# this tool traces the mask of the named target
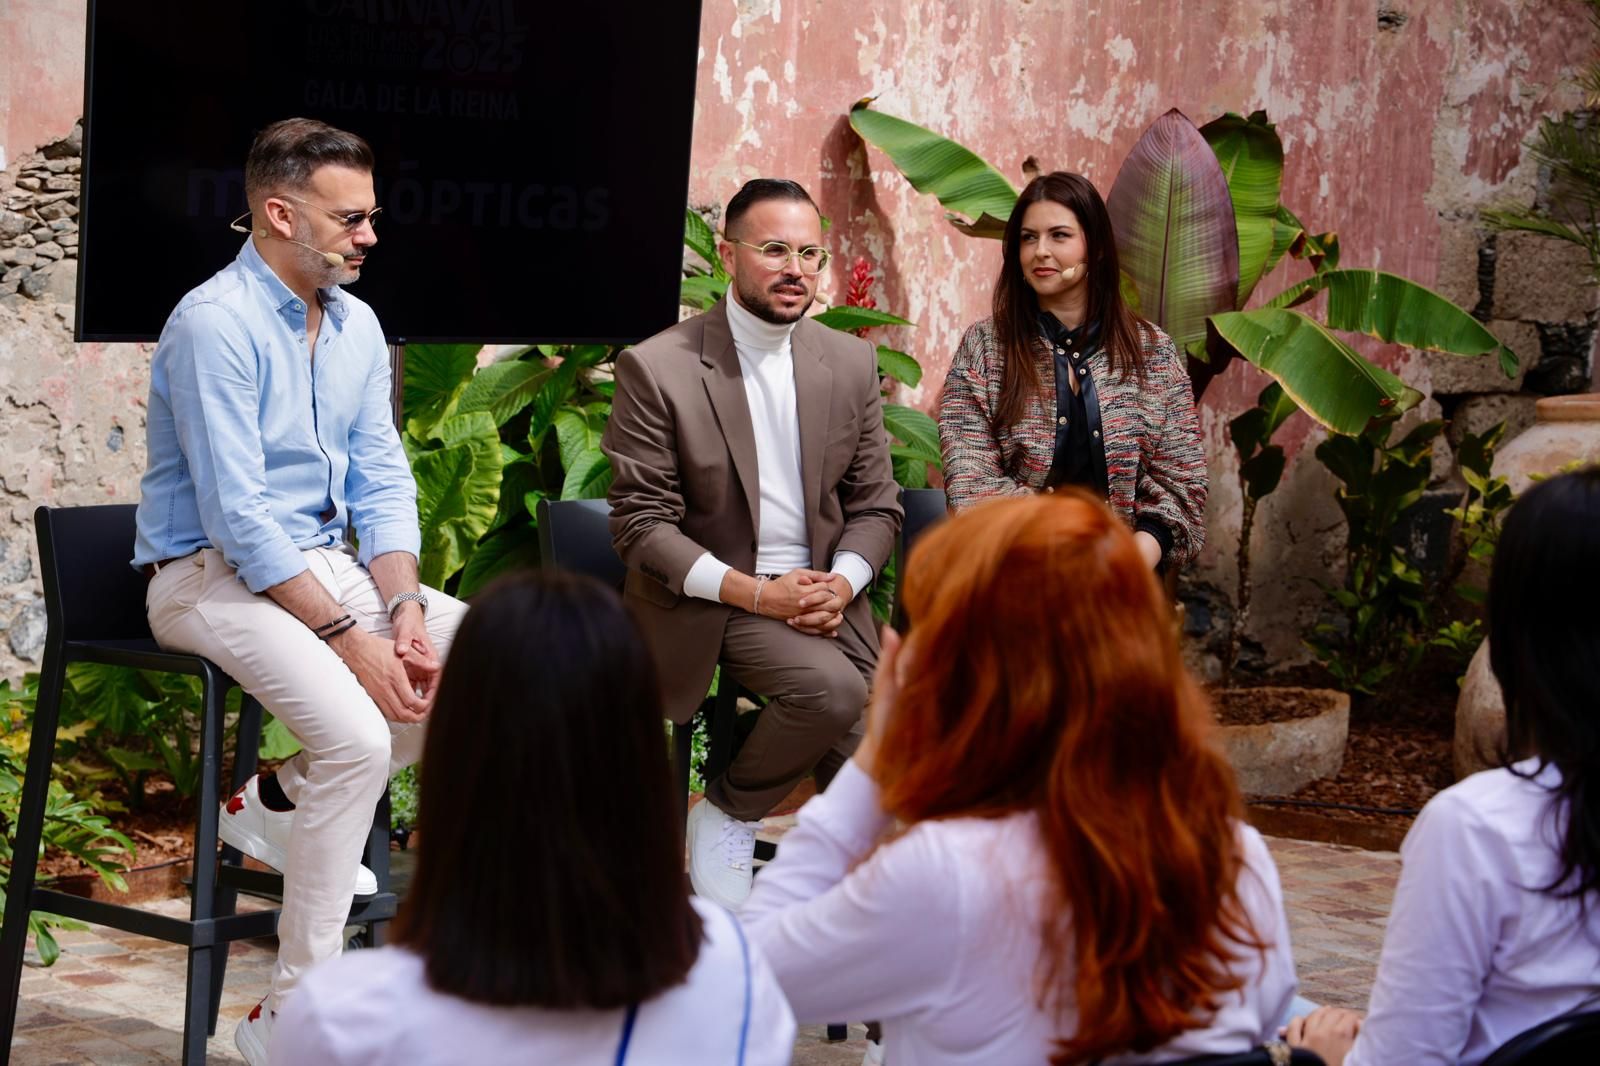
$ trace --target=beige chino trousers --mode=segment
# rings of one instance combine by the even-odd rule
[[[163,649],[205,656],[230,675],[295,735],[304,748],[278,770],[279,783],[296,808],[287,854],[283,905],[278,924],[279,950],[267,1006],[274,1011],[310,966],[341,953],[345,923],[352,903],[355,875],[378,802],[392,772],[419,759],[425,735],[424,725],[401,725],[386,720],[343,660],[310,629],[266,595],[251,593],[216,549],[205,549],[163,567],[150,581],[146,606],[152,633]],[[384,602],[373,578],[347,547],[310,549],[303,554],[310,571],[363,630],[384,637],[392,633]],[[428,589],[427,629],[441,659],[446,655],[467,605],[438,591]]]

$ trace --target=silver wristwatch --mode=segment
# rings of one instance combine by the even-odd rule
[[[394,596],[388,601],[387,610],[388,617],[392,620],[394,613],[400,605],[406,602],[416,602],[421,608],[425,616],[428,608],[428,601],[426,595],[421,592],[403,592]]]

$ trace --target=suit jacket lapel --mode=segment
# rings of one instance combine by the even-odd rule
[[[832,372],[822,361],[820,351],[808,342],[808,328],[815,324],[802,321],[793,332],[791,342],[793,356],[805,502],[808,523],[814,526],[819,513],[822,484],[824,451],[827,439],[831,393]]]
[[[701,359],[705,368],[704,383],[717,420],[725,439],[751,516],[753,533],[760,529],[758,462],[753,426],[738,357],[728,324],[725,302],[720,302],[705,314]]]

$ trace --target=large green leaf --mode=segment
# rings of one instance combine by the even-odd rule
[[[1283,169],[1283,149],[1279,137],[1263,111],[1256,111],[1246,118],[1232,111],[1200,128],[1200,132],[1211,147],[1226,180],[1233,206],[1238,239],[1240,276],[1236,307],[1243,307],[1266,268],[1273,249]]]
[[[898,404],[885,404],[883,410],[884,423],[889,433],[909,449],[908,455],[913,453],[924,461],[938,466],[942,461],[937,424],[926,413]]]
[[[476,547],[465,565],[457,591],[458,595],[464,598],[472,596],[494,578],[511,570],[534,568],[539,560],[537,531],[530,523],[521,523],[490,534]]]
[[[485,410],[446,419],[436,433],[440,446],[417,455],[412,464],[418,492],[418,520],[422,536],[421,581],[437,589],[462,566],[496,516],[502,468],[502,453],[494,418]]]
[[[605,413],[597,410],[588,410],[569,405],[557,411],[554,422],[558,440],[562,468],[570,471],[583,453],[598,449],[607,421]]]
[[[700,257],[714,273],[720,272],[720,258],[717,253],[715,233],[702,216],[691,208],[686,208],[684,241],[686,246]]]
[[[1351,434],[1360,433],[1372,417],[1400,412],[1420,401],[1422,395],[1391,373],[1375,366],[1315,321],[1297,311],[1271,307],[1242,312],[1228,312],[1212,316],[1210,325],[1231,348],[1276,380],[1290,399],[1314,419],[1336,433]]]
[[[1280,294],[1267,306],[1290,307],[1309,299],[1320,291],[1328,292],[1326,322],[1332,328],[1364,333],[1385,341],[1415,348],[1464,356],[1496,354],[1505,376],[1514,378],[1518,363],[1516,354],[1496,338],[1476,318],[1436,292],[1403,277],[1375,270],[1345,269],[1318,273]]]
[[[910,321],[894,314],[870,308],[840,305],[818,314],[813,318],[817,323],[838,330],[847,331],[878,326],[896,326],[913,325]]]
[[[517,360],[489,365],[478,371],[457,400],[453,413],[460,415],[482,410],[491,413],[497,426],[503,425],[531,402],[552,370],[540,361]]]
[[[711,275],[695,275],[684,277],[680,283],[680,304],[701,311],[708,310],[724,296],[729,284],[728,279]]]
[[[597,446],[578,455],[573,463],[567,466],[560,497],[564,500],[604,498],[614,478],[608,457]]]
[[[1121,266],[1138,288],[1142,313],[1163,328],[1181,349],[1205,338],[1206,316],[1235,308],[1239,285],[1239,243],[1229,188],[1213,151],[1188,118],[1174,108],[1157,120],[1144,134],[1124,162],[1106,202],[1115,230]]]
[[[969,235],[1000,238],[1019,194],[998,170],[966,148],[923,127],[869,108],[870,99],[858,102],[850,112],[850,123],[860,136],[884,152],[918,192],[934,194],[948,211],[951,224]]]
[[[877,349],[877,363],[880,376],[885,376],[911,387],[917,386],[922,379],[923,371],[919,362],[913,357],[907,354],[878,344]]]
[[[451,413],[457,400],[468,386],[475,372],[479,345],[416,344],[405,346],[402,397],[402,411],[408,431],[418,440],[425,440],[440,422]]]

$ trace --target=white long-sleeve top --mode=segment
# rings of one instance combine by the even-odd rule
[[[558,1063],[564,1066],[610,1066],[618,1061],[625,1010],[557,1010],[476,1004],[432,989],[421,957],[407,948],[385,947],[346,953],[311,970],[274,1021],[268,1052],[274,1066],[387,1066],[457,1066],[461,1064]],[[630,1066],[738,1066],[783,1066],[792,1060],[796,1031],[795,1019],[758,947],[744,941],[729,913],[695,898],[706,936],[687,981],[640,1005],[622,1062]]]
[[[1369,1014],[1346,1061],[1347,1066],[1406,1063],[1410,1066],[1476,1065],[1512,1037],[1544,1021],[1580,1007],[1600,1005],[1600,901],[1591,897],[1584,915],[1578,899],[1562,899],[1538,890],[1554,881],[1560,871],[1559,848],[1565,828],[1565,811],[1552,802],[1551,789],[1560,783],[1560,771],[1552,765],[1532,780],[1505,769],[1480,772],[1437,794],[1425,807],[1402,845],[1402,870],[1384,941]],[[1517,764],[1522,775],[1534,772],[1536,761]]]
[[[921,822],[892,842],[875,846],[888,824],[873,780],[852,759],[824,792],[807,803],[739,915],[755,943],[760,944],[801,1022],[881,1019],[888,1062],[933,1066],[970,1066],[1047,1062],[1054,1038],[1070,1032],[1076,1021],[1071,1006],[1059,1016],[1040,1006],[1035,979],[1040,953],[1040,930],[1051,877],[1033,813],[1021,813],[1000,819],[959,818]],[[1245,863],[1238,890],[1254,929],[1271,945],[1265,955],[1241,948],[1237,966],[1245,981],[1205,1028],[1191,1030],[1151,1055],[1119,1057],[1106,1062],[1131,1063],[1246,1050],[1273,1037],[1296,989],[1289,937],[1276,868],[1256,831],[1238,827]]]

